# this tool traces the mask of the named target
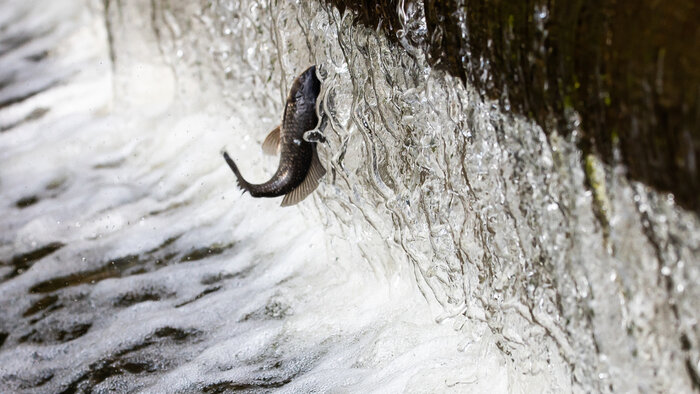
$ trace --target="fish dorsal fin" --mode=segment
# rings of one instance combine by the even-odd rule
[[[272,155],[278,155],[280,148],[280,126],[278,126],[270,132],[265,139],[262,144],[262,149],[265,154]]]
[[[324,176],[326,172],[319,159],[315,148],[314,147],[310,168],[303,182],[288,194],[286,194],[282,202],[281,206],[285,207],[297,204],[304,199],[318,187],[320,178]]]

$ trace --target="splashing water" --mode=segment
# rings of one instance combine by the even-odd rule
[[[535,123],[511,115],[451,76],[432,70],[423,59],[422,43],[428,40],[421,3],[403,2],[398,46],[329,5],[303,2],[229,1],[85,2],[61,8],[49,2],[12,4],[0,21],[0,87],[0,188],[4,214],[0,222],[0,386],[10,391],[45,392],[99,390],[194,391],[283,390],[515,392],[608,391],[687,391],[697,383],[699,330],[697,325],[700,234],[697,217],[676,207],[672,198],[626,180],[623,167],[608,168],[576,149],[577,133],[545,135]],[[323,80],[320,111],[327,117],[321,126],[327,139],[318,149],[328,173],[316,193],[296,208],[278,209],[279,201],[241,196],[219,153],[225,147],[254,182],[270,175],[276,163],[259,152],[262,139],[280,120],[285,96],[295,75],[315,63]]]

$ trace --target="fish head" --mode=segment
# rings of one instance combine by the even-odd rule
[[[316,66],[311,66],[298,77],[295,81],[290,92],[290,98],[296,106],[297,110],[314,110],[315,112],[316,100],[320,91],[321,83],[316,75]]]

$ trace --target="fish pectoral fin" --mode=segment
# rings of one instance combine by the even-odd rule
[[[308,172],[303,182],[292,191],[285,195],[281,205],[283,207],[294,205],[305,199],[310,194],[318,187],[320,178],[324,176],[326,172],[319,159],[316,150],[314,148],[311,164]]]
[[[272,155],[278,155],[280,148],[280,126],[278,126],[270,132],[265,139],[262,144],[262,149],[265,154]]]

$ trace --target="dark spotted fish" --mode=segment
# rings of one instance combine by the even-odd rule
[[[319,179],[326,173],[318,158],[315,142],[309,142],[304,139],[304,133],[315,128],[318,122],[318,117],[316,113],[316,100],[320,90],[320,82],[316,76],[316,67],[312,66],[301,74],[294,82],[290,91],[283,116],[282,124],[269,133],[262,146],[264,152],[268,154],[280,153],[280,161],[276,172],[268,182],[260,184],[251,184],[243,178],[235,163],[225,151],[223,154],[224,158],[236,177],[238,186],[254,197],[276,197],[284,195],[281,206],[289,206],[300,202],[316,189]]]

